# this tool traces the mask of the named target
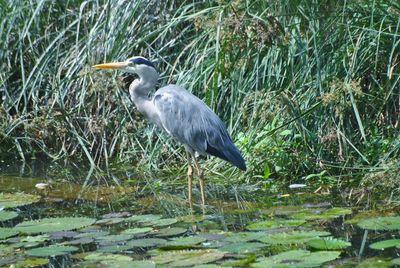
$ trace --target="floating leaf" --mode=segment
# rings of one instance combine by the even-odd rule
[[[373,249],[382,250],[387,248],[396,247],[400,247],[400,239],[390,239],[388,240],[387,240],[376,242],[370,245],[369,247]]]
[[[130,221],[140,223],[146,223],[155,221],[161,219],[162,216],[161,215],[151,214],[147,214],[143,215],[134,215],[125,219],[126,221]]]
[[[155,268],[156,266],[157,265],[153,262],[149,261],[121,261],[103,260],[105,261],[101,261],[101,266],[99,267],[103,267],[122,268]]]
[[[228,242],[232,242],[234,243],[239,242],[243,242],[254,241],[263,236],[265,236],[265,233],[261,232],[241,232],[237,233],[233,233],[226,237],[224,240]]]
[[[94,243],[94,238],[86,237],[82,238],[80,238],[73,240],[65,242],[62,244],[69,245],[84,245]]]
[[[324,236],[330,235],[330,233],[329,232],[321,231],[291,231],[293,232],[270,234],[259,238],[258,241],[269,244],[300,244],[308,242],[310,240]]]
[[[258,230],[258,231],[271,229],[272,228],[292,227],[297,227],[303,225],[305,222],[305,220],[285,220],[275,219],[273,220],[267,220],[250,224],[247,227],[248,230]]]
[[[261,249],[266,247],[266,245],[262,243],[254,242],[242,242],[238,243],[235,243],[224,246],[218,249],[223,252],[236,253],[252,253],[257,251]]]
[[[62,217],[60,218],[46,218],[42,219],[23,222],[19,224],[15,227],[15,230],[25,233],[31,234],[38,233],[47,233],[61,231],[65,231],[77,229],[93,224],[96,220],[94,219],[83,217]]]
[[[351,243],[346,241],[330,237],[325,237],[327,238],[321,238],[313,239],[307,242],[306,245],[311,247],[315,249],[328,250],[332,250],[343,249],[348,247],[351,246]]]
[[[323,263],[334,260],[338,258],[341,252],[335,251],[324,251],[312,252],[304,250],[292,250],[268,257],[258,258],[256,263],[253,264],[252,267],[271,267],[269,268],[294,267],[298,268],[301,267],[320,267]]]
[[[140,235],[148,233],[154,229],[150,227],[144,227],[142,228],[135,228],[127,229],[122,232],[122,234],[127,234],[135,236],[136,235]]]
[[[156,264],[166,264],[172,267],[181,267],[198,265],[213,262],[223,258],[225,253],[212,249],[207,250],[203,250],[181,251],[171,251],[151,258]]]
[[[117,253],[126,251],[132,249],[132,247],[128,245],[117,245],[113,244],[115,245],[110,245],[101,247],[97,249],[97,252],[104,253]]]
[[[197,245],[205,241],[206,241],[206,239],[198,236],[191,236],[187,237],[182,237],[171,240],[164,244],[161,248],[165,248],[170,249],[178,248],[181,249]]]
[[[187,228],[173,227],[171,228],[167,228],[161,229],[157,232],[153,233],[158,237],[169,237],[174,236],[181,235],[187,232]]]
[[[391,262],[392,265],[400,265],[400,258],[394,258],[396,259],[392,259]]]
[[[297,213],[292,214],[291,217],[295,219],[310,220],[325,220],[332,219],[345,215],[351,214],[352,210],[348,208],[335,207],[326,210],[316,209],[309,209],[303,210]]]
[[[2,210],[1,212],[0,210],[0,222],[3,221],[5,221],[16,218],[18,215],[18,213],[13,211],[6,211]]]
[[[78,248],[73,246],[53,245],[50,246],[42,247],[31,249],[26,251],[26,254],[30,256],[43,257],[48,257],[48,256],[52,257],[57,256],[70,254],[70,253],[78,250]]]
[[[134,236],[130,234],[123,233],[123,234],[112,235],[108,235],[100,237],[97,237],[94,239],[102,241],[113,242],[126,241],[132,239]]]
[[[192,214],[190,215],[182,216],[175,218],[179,221],[186,222],[186,223],[190,223],[199,222],[204,220],[208,218],[207,217],[206,215],[196,215]]]
[[[41,198],[40,196],[22,193],[0,193],[0,208],[12,208],[26,205],[34,203],[39,201]]]
[[[0,239],[3,239],[14,236],[18,234],[18,231],[12,228],[4,228],[0,227]]]
[[[133,259],[129,256],[117,254],[110,254],[93,252],[85,256],[84,259],[87,260],[101,261],[105,260],[124,261],[129,261]]]
[[[37,267],[44,266],[48,264],[49,264],[49,259],[45,258],[28,258],[30,259],[22,260],[18,261],[15,265],[15,267]]]
[[[167,241],[168,240],[157,238],[145,238],[143,239],[136,239],[128,242],[127,245],[131,247],[131,248],[138,247],[144,248],[147,247],[152,247],[162,245],[166,243]]]
[[[111,225],[120,223],[125,221],[127,219],[123,218],[106,218],[99,220],[95,222],[95,224],[100,225]]]
[[[178,222],[178,220],[174,218],[167,218],[165,219],[161,219],[146,223],[148,224],[146,225],[149,225],[157,227],[162,227],[171,225],[177,222]]]
[[[391,263],[389,259],[385,258],[375,257],[371,257],[373,258],[367,258],[357,265],[357,268],[387,268],[391,267]]]
[[[392,217],[379,217],[367,219],[359,221],[358,226],[364,229],[373,230],[400,230],[400,216],[394,216]]]

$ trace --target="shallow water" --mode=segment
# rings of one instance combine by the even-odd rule
[[[17,217],[0,222],[1,227],[17,229],[19,233],[0,239],[0,265],[8,267],[12,264],[23,267],[36,264],[55,267],[155,267],[165,267],[207,265],[203,267],[242,267],[253,266],[262,267],[268,265],[263,258],[291,251],[294,255],[318,253],[339,255],[320,263],[316,261],[303,262],[295,257],[286,257],[280,262],[274,259],[276,267],[314,267],[322,265],[333,267],[391,267],[391,260],[399,257],[400,245],[382,250],[369,248],[372,243],[389,239],[399,238],[399,226],[389,230],[366,230],[357,225],[359,220],[382,216],[399,216],[399,211],[371,198],[356,205],[344,194],[334,190],[316,194],[312,187],[297,189],[284,188],[278,193],[270,193],[261,186],[253,185],[221,184],[221,179],[209,178],[207,186],[207,206],[204,211],[197,204],[192,211],[186,201],[186,177],[167,174],[162,175],[140,174],[131,169],[105,172],[74,169],[57,172],[42,169],[6,167],[0,175],[0,193],[22,193],[40,196],[40,201],[3,210],[18,212]],[[32,220],[59,217],[89,217],[89,223],[75,228],[65,227],[69,232],[49,231],[48,226],[35,232],[22,231],[14,226],[23,223],[33,224]],[[312,246],[311,239],[326,243],[327,236],[352,243],[350,246],[318,248]],[[62,254],[37,252],[33,250],[51,245],[73,246],[77,248]],[[311,231],[328,232],[302,241],[300,237],[291,242],[293,233],[304,235]],[[161,235],[170,230],[181,230],[174,235]],[[199,202],[200,195],[196,188],[194,192],[195,201]],[[33,244],[26,243],[27,237],[32,238],[38,240]],[[134,234],[126,235],[127,229]],[[375,210],[369,210],[372,203]],[[137,217],[140,215],[151,215],[146,217]],[[187,256],[189,251],[195,256]],[[85,240],[78,239],[91,236]]]

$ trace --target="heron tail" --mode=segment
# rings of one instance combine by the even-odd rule
[[[223,148],[217,148],[207,143],[207,148],[206,152],[211,155],[218,157],[224,160],[229,162],[240,169],[244,171],[246,171],[247,168],[244,160],[240,152],[233,143],[234,142],[226,142]]]

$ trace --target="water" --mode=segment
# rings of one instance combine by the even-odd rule
[[[307,250],[307,254],[322,252],[306,243],[287,243],[291,238],[287,237],[281,242],[260,241],[259,237],[267,237],[279,233],[319,231],[329,232],[331,237],[350,242],[351,246],[329,251],[340,252],[338,259],[322,264],[331,267],[375,267],[374,260],[382,267],[390,267],[392,259],[398,258],[400,251],[394,247],[383,250],[372,249],[368,246],[374,242],[399,237],[399,229],[388,231],[368,231],[345,221],[353,219],[364,210],[370,211],[364,218],[398,215],[398,210],[382,205],[371,197],[357,204],[345,194],[330,188],[330,193],[314,194],[312,188],[291,189],[285,186],[278,193],[271,193],[265,190],[262,185],[241,185],[215,178],[209,180],[207,187],[207,206],[204,212],[198,204],[192,212],[186,200],[186,179],[184,175],[164,174],[141,174],[132,169],[120,169],[103,172],[78,168],[45,167],[39,166],[3,168],[0,177],[0,188],[2,193],[13,193],[20,192],[41,196],[40,201],[32,204],[8,209],[19,214],[16,218],[0,222],[0,226],[11,228],[20,223],[38,219],[62,217],[85,217],[102,221],[71,231],[70,236],[55,240],[55,233],[42,230],[48,237],[34,245],[14,245],[29,236],[22,233],[0,240],[0,266],[14,264],[25,266],[27,261],[37,259],[50,261],[46,265],[52,267],[132,267],[154,267],[155,263],[167,260],[162,254],[172,254],[196,250],[196,254],[205,254],[203,259],[197,255],[195,264],[188,256],[172,255],[173,259],[186,258],[186,263],[166,262],[167,266],[211,264],[215,266],[255,266],[261,258],[294,250]],[[77,246],[76,250],[56,257],[32,256],[33,249],[50,245]],[[316,267],[311,263],[303,263],[292,257],[282,262],[289,267]],[[173,236],[158,236],[160,231],[170,230],[177,227],[186,230]],[[134,230],[142,233],[116,239],[115,235],[124,234],[126,229],[143,228]],[[154,219],[138,221],[133,215],[156,215]],[[80,242],[79,237],[88,236],[92,231],[101,236]],[[134,241],[156,243],[151,246],[130,246]],[[240,232],[246,237],[257,232],[257,238],[246,238],[233,236]],[[194,192],[195,202],[201,202],[198,189]],[[195,237],[198,241],[179,241],[184,237]],[[122,254],[128,259],[112,259]],[[100,254],[101,258],[93,259],[93,253]],[[36,232],[29,235],[34,238],[41,234]],[[171,241],[177,239],[175,246],[171,246]],[[142,260],[151,260],[144,263],[135,263]],[[332,208],[341,208],[336,213]],[[256,225],[261,222],[265,224],[261,227]],[[102,218],[111,218],[108,222]]]

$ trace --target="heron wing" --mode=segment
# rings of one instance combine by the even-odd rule
[[[183,88],[175,85],[169,85],[159,89],[155,94],[153,98],[153,102],[164,130],[180,142],[184,144],[191,149],[201,154],[209,154],[225,160],[244,170],[246,169],[245,163],[239,151],[233,143],[223,123],[215,113],[201,100]]]

